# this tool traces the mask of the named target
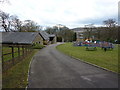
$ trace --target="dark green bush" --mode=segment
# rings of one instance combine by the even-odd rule
[[[42,49],[44,46],[45,48],[45,46],[38,43],[36,44],[35,44],[31,47],[34,49]]]

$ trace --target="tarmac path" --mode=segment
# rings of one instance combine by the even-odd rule
[[[29,83],[28,88],[118,88],[118,75],[114,73],[98,68],[88,64],[82,62],[82,61],[74,59],[68,56],[63,54],[54,48],[59,44],[53,44],[44,48],[37,53],[33,58],[30,70]]]

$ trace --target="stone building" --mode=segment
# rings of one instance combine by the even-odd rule
[[[72,29],[75,33],[76,31],[76,41],[81,41],[81,43],[84,39],[83,35],[84,29],[83,27],[79,28],[76,28]]]

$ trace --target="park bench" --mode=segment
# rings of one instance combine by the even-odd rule
[[[86,48],[87,51],[93,51],[97,50],[96,46],[94,45],[88,45]]]
[[[95,47],[86,47],[87,52],[88,51],[93,51],[98,49]]]
[[[103,51],[109,50],[113,50],[114,47],[112,43],[104,42],[101,47],[103,49],[105,50]]]

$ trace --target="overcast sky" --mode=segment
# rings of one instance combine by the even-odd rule
[[[90,24],[92,23],[96,25],[100,25],[104,24],[101,22],[107,19],[112,18],[113,18],[117,20],[118,16],[118,1],[120,0],[9,0],[10,2],[10,4],[0,4],[0,9],[11,14],[12,15],[17,15],[21,20],[25,20],[29,19],[34,21],[38,23],[39,25],[46,26],[53,26],[57,24],[61,24],[65,25],[70,28],[81,27],[85,25],[86,24]]]

